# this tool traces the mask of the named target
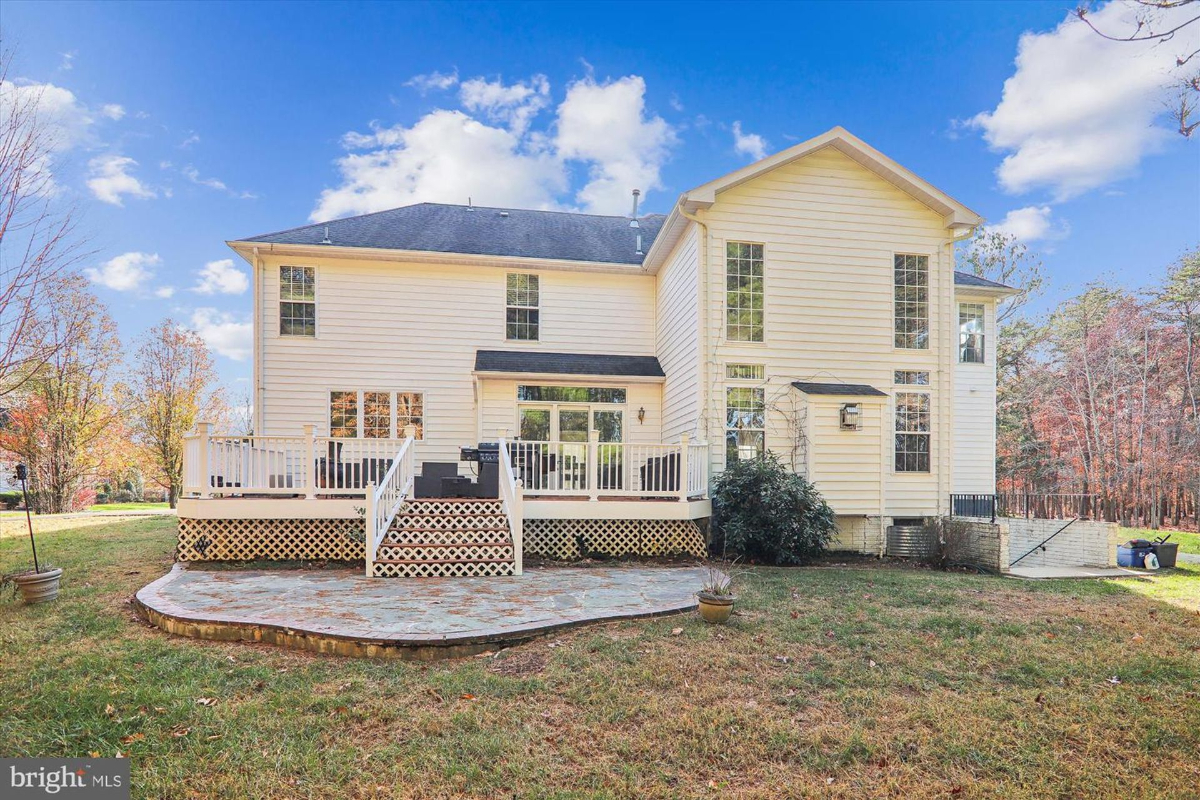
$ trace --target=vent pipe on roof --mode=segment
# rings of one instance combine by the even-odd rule
[[[636,188],[632,190],[633,201],[632,216],[630,227],[635,228],[639,228],[638,217],[638,205],[640,193],[640,190]]]
[[[332,243],[329,234],[329,228],[327,224],[324,229],[324,238],[320,243],[324,245],[331,245]]]
[[[473,212],[474,210],[472,199],[469,195],[468,200],[468,205],[466,209],[467,212]]]

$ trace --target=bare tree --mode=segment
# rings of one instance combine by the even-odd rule
[[[1101,29],[1089,19],[1090,8],[1085,4],[1076,9],[1075,15],[1101,37],[1116,42],[1155,42],[1166,45],[1179,37],[1182,43],[1178,47],[1175,66],[1182,72],[1177,84],[1178,95],[1174,105],[1170,107],[1171,116],[1178,124],[1180,134],[1189,138],[1200,125],[1200,121],[1192,121],[1200,94],[1200,52],[1196,39],[1179,34],[1196,32],[1200,19],[1200,12],[1191,13],[1197,6],[1197,0],[1126,0],[1137,8],[1132,30],[1114,31]]]
[[[49,168],[60,134],[42,106],[42,93],[34,88],[18,86],[7,78],[13,60],[9,54],[0,54],[0,397],[17,389],[52,359],[60,342],[37,324],[50,294],[48,284],[84,256],[80,240],[76,237],[72,211],[60,205]]]

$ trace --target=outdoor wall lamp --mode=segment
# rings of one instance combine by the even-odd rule
[[[861,408],[860,404],[854,403],[842,404],[840,418],[840,428],[843,430],[861,430]]]
[[[646,412],[644,406],[638,409],[637,413],[637,417],[640,424],[644,423],[644,420]]]

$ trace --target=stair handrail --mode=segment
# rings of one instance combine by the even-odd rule
[[[521,575],[523,570],[523,480],[517,478],[513,468],[507,439],[502,436],[499,440],[499,450],[500,470],[499,489],[502,507],[507,518],[513,545],[514,561],[514,575]]]
[[[1045,550],[1045,545],[1080,519],[1078,518],[1073,518],[1041,542],[1019,557],[1008,564],[1010,568],[1028,556],[1040,549]]]
[[[414,436],[407,435],[378,485],[368,484],[367,493],[365,575],[371,578],[378,548],[397,515],[401,507],[412,491],[415,473],[415,455]]]

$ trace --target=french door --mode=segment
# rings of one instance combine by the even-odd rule
[[[589,487],[588,464],[588,441],[591,430],[598,433],[598,479],[600,488],[621,488],[623,484],[623,462],[624,410],[618,408],[568,404],[523,404],[518,407],[520,443],[515,444],[526,487],[532,490],[555,490],[567,492],[585,492]]]

